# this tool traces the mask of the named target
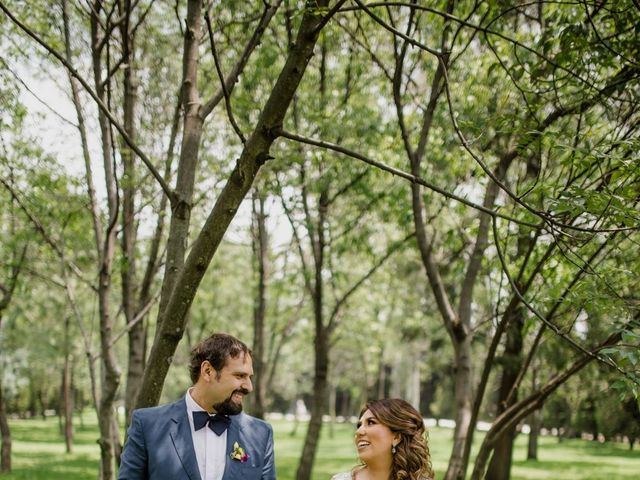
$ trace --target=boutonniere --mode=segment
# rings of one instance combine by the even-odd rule
[[[249,458],[249,456],[241,446],[240,446],[238,442],[235,442],[233,446],[233,450],[230,455],[233,460],[239,461],[243,463],[247,461]]]

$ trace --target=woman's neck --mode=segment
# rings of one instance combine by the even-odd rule
[[[369,464],[365,466],[359,471],[356,477],[357,480],[389,480],[391,473],[391,464]]]

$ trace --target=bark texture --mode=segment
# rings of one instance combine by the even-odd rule
[[[146,369],[140,394],[137,403],[137,407],[157,405],[164,381],[175,350],[184,332],[188,312],[199,285],[230,223],[250,188],[260,167],[270,158],[269,150],[276,137],[275,133],[282,125],[285,115],[312,56],[323,18],[316,14],[316,7],[326,7],[327,2],[309,2],[309,9],[303,17],[295,43],[288,56],[284,66],[262,111],[255,129],[247,139],[243,150],[227,182],[196,239],[183,266],[179,267],[176,260],[166,266],[176,271],[176,278],[173,284],[181,287],[165,289],[166,306],[162,308],[158,324],[158,332],[149,356],[148,365],[154,367]],[[172,236],[176,242],[185,242],[186,236]],[[189,135],[188,129],[185,120],[185,135]],[[176,208],[189,208],[185,204]],[[183,248],[175,244],[172,248]]]

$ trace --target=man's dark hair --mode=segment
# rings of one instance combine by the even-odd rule
[[[219,374],[226,364],[228,358],[238,358],[241,354],[248,355],[253,354],[246,344],[231,335],[223,333],[215,333],[202,341],[192,349],[191,354],[189,369],[192,382],[195,384],[199,378],[200,374],[201,365],[204,361],[208,361],[212,366],[219,376]]]

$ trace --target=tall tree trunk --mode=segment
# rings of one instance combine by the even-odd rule
[[[330,381],[329,389],[328,410],[330,418],[329,429],[329,438],[333,440],[335,432],[334,426],[336,421],[337,411],[336,413],[337,390],[337,386],[331,382]]]
[[[455,391],[454,395],[455,413],[455,426],[453,436],[453,444],[452,451],[445,479],[449,480],[458,477],[459,472],[463,469],[463,465],[461,464],[463,448],[467,438],[471,418],[473,393],[472,386],[472,362],[471,364],[472,353],[471,346],[472,336],[467,334],[463,339],[454,343],[455,358]]]
[[[128,328],[128,350],[127,373],[125,393],[125,411],[128,419],[141,385],[144,366],[144,359],[146,339],[146,331],[143,322],[137,319],[138,310],[136,304],[137,279],[136,281],[137,265],[135,247],[137,235],[135,217],[135,198],[137,187],[134,152],[123,140],[120,147],[123,170],[123,176],[121,180],[122,196],[122,227],[121,248],[123,257],[121,263],[122,295],[122,308]],[[124,20],[120,25],[123,66],[123,126],[130,139],[135,142],[137,137],[137,130],[135,122],[135,114],[138,102],[137,93],[137,81],[135,67],[135,37],[131,25],[131,2],[125,1],[121,15]]]
[[[64,419],[64,425],[63,430],[65,442],[66,453],[72,453],[73,447],[73,411],[72,370],[73,366],[72,361],[72,356],[70,350],[70,336],[69,332],[70,326],[70,317],[65,318],[64,363],[62,377],[62,407]]]
[[[506,409],[518,401],[518,380],[523,364],[523,349],[524,307],[520,302],[516,307],[505,312],[506,317],[506,342],[501,364],[502,372],[496,408],[496,416],[500,415]],[[488,469],[489,478],[500,480],[508,480],[510,475],[514,442],[516,435],[516,425],[512,425],[497,442]],[[528,254],[536,241],[531,236],[528,228],[519,230],[515,259],[529,259]],[[540,172],[541,160],[538,155],[533,154],[527,159],[526,178],[533,181]],[[497,177],[501,179],[506,175],[506,170],[499,171]],[[524,291],[523,285],[518,285],[518,291]],[[523,266],[520,271],[525,271]],[[506,165],[507,169],[511,162]],[[495,183],[491,183],[495,188]]]
[[[324,332],[316,333],[314,345],[315,360],[313,390],[313,395],[311,405],[311,414],[309,422],[300,462],[296,474],[296,480],[310,480],[322,426],[322,418],[326,410],[328,379],[329,357],[329,340]]]
[[[4,311],[9,306],[16,288],[21,270],[26,257],[28,245],[25,245],[20,254],[18,249],[14,249],[12,253],[12,263],[11,274],[6,283],[0,283],[0,291],[2,294],[0,297],[0,332],[2,332],[2,320]],[[8,422],[6,401],[2,387],[2,377],[0,380],[0,473],[7,473],[11,472],[11,456],[12,444],[10,428]],[[13,220],[9,228],[12,233],[16,232]],[[13,200],[9,208],[13,211]]]
[[[256,297],[254,301],[254,331],[253,354],[253,363],[256,380],[254,385],[253,404],[253,414],[260,419],[265,417],[265,388],[267,380],[265,364],[265,328],[266,306],[266,295],[268,272],[268,247],[269,243],[266,226],[265,199],[263,195],[255,191],[253,199],[253,221],[254,225],[253,240],[254,259],[257,272],[257,284]]]
[[[3,393],[2,385],[0,381],[0,433],[1,437],[0,458],[0,473],[11,473],[11,456],[12,444],[10,427],[9,426],[7,416],[6,402]]]
[[[431,240],[428,235],[425,223],[425,209],[421,188],[415,183],[411,185],[412,193],[412,209],[418,247],[426,274],[438,308],[453,345],[455,356],[455,416],[454,443],[445,479],[452,480],[464,477],[464,472],[466,468],[464,450],[471,422],[473,393],[472,382],[472,352],[471,347],[472,335],[470,327],[472,294],[483,251],[486,246],[486,226],[484,232],[480,229],[475,247],[475,251],[467,271],[465,281],[466,290],[461,293],[458,311],[456,312],[439,271],[439,267],[432,251]],[[409,44],[405,41],[401,47],[395,49],[396,66],[393,82],[393,95],[400,128],[405,148],[411,167],[411,174],[421,177],[421,164],[424,159],[436,108],[443,89],[444,75],[449,63],[448,55],[444,56],[438,64],[432,80],[429,101],[424,111],[419,138],[416,146],[412,146],[410,130],[405,122],[402,88],[404,61]],[[451,32],[446,20],[440,42],[442,51],[448,51]],[[453,12],[455,1],[449,0],[446,8],[449,15]],[[411,30],[413,19],[408,22],[407,33]]]
[[[538,460],[538,443],[541,425],[542,415],[542,411],[543,410],[539,409],[531,413],[529,423],[530,427],[530,431],[528,439],[527,450],[527,460],[531,460],[534,461]]]
[[[187,315],[200,283],[230,223],[250,188],[261,166],[270,158],[269,150],[276,138],[278,129],[282,124],[286,113],[312,55],[324,18],[316,14],[316,8],[326,7],[327,1],[309,2],[310,11],[305,13],[302,19],[296,43],[288,57],[259,118],[257,125],[247,139],[237,163],[200,232],[194,242],[188,257],[172,284],[180,287],[163,289],[163,296],[169,297],[160,308],[157,334],[152,347],[143,379],[143,384],[136,405],[140,407],[157,404],[171,359],[184,332]],[[176,257],[171,259],[168,253],[166,270],[178,269]],[[186,242],[186,236],[180,236],[170,232],[170,242]],[[178,204],[173,210],[173,216],[179,208],[189,208],[178,195]],[[184,136],[193,134],[188,128],[185,119]],[[192,3],[200,7],[200,2],[189,1],[189,11],[193,8]],[[193,34],[192,24],[188,23],[189,36]]]
[[[620,342],[622,333],[626,326],[611,335],[588,353],[582,353],[569,367],[546,382],[542,387],[523,399],[510,406],[495,419],[491,427],[485,436],[476,457],[473,471],[470,480],[479,480],[485,477],[485,472],[489,458],[497,442],[506,431],[533,412],[539,409],[547,398],[568,380],[596,358],[596,354],[604,348],[612,346]],[[640,315],[636,315],[630,322],[637,322]]]
[[[105,114],[100,110],[98,116],[102,145],[102,154],[108,209],[108,224],[98,252],[99,257],[98,276],[98,306],[100,329],[100,347],[101,375],[100,396],[97,407],[98,421],[100,436],[98,443],[101,449],[101,480],[115,480],[115,449],[112,426],[114,419],[114,400],[120,381],[120,374],[112,344],[114,321],[111,311],[110,299],[112,267],[116,242],[116,226],[119,207],[116,181],[112,155],[113,149],[110,124]],[[95,90],[106,105],[106,88],[110,84],[103,81],[102,42],[102,28],[100,21],[101,3],[96,1],[91,15],[92,53]],[[95,230],[96,240],[99,236],[99,230]],[[94,225],[98,225],[100,220],[94,219]]]
[[[519,306],[513,313],[513,318],[508,320],[506,344],[502,360],[502,372],[497,403],[497,415],[499,415],[509,407],[517,402],[517,388],[515,394],[511,393],[517,379],[522,363],[522,350],[523,346],[522,329],[524,325],[523,307]],[[496,443],[492,458],[489,464],[487,474],[488,478],[499,480],[508,480],[510,476],[513,446],[516,434],[516,425],[514,424],[504,433]]]
[[[376,379],[376,384],[375,389],[376,393],[375,398],[383,398],[386,396],[387,388],[386,390],[387,380],[387,364],[385,363],[384,356],[385,350],[383,345],[379,349],[378,366],[378,371]]]
[[[312,289],[313,310],[315,330],[314,345],[314,370],[313,395],[311,405],[311,415],[300,461],[296,474],[296,480],[310,480],[322,426],[322,419],[326,409],[328,381],[330,333],[325,323],[324,314],[324,292],[323,273],[325,266],[325,251],[326,243],[325,232],[328,209],[326,184],[319,196],[318,207],[318,217],[315,223],[305,208],[307,218],[306,222],[313,253],[314,265],[314,277]],[[303,187],[303,203],[307,204],[305,187]]]
[[[109,233],[106,238],[107,244],[104,251],[105,257],[99,276],[100,286],[98,295],[99,299],[100,329],[100,348],[102,364],[100,398],[98,408],[98,422],[100,433],[100,438],[98,442],[101,448],[101,468],[102,480],[115,480],[116,476],[115,462],[116,458],[116,447],[114,440],[113,424],[115,420],[114,402],[116,393],[120,382],[120,373],[117,366],[114,352],[111,344],[112,340],[113,320],[111,316],[109,298],[110,290],[110,268],[116,236]]]
[[[412,351],[410,355],[406,355],[409,357],[411,364],[408,365],[408,371],[405,399],[419,411],[421,400],[421,374],[420,361],[422,357],[422,352]],[[415,350],[414,346],[411,350]]]
[[[542,425],[542,409],[533,411],[529,418],[530,431],[528,439],[527,460],[538,460],[538,443],[541,425]],[[538,390],[538,370],[535,364],[531,366],[531,383],[532,391]]]
[[[200,41],[202,33],[202,0],[190,0],[188,3],[183,55],[183,88],[182,92],[183,108],[183,134],[177,172],[176,185],[174,191],[177,201],[171,205],[172,210],[167,245],[167,254],[156,331],[156,341],[161,330],[163,315],[174,287],[178,273],[183,266],[187,244],[195,178],[199,156],[199,151],[205,117],[200,114],[201,103],[198,90],[198,66]]]
[[[85,169],[85,180],[87,188],[96,251],[99,257],[104,243],[100,212],[93,177],[92,165],[87,137],[86,126],[81,104],[77,83],[71,72],[67,72],[71,90],[73,103],[75,108],[78,121],[78,130],[80,135]],[[90,378],[91,390],[94,407],[99,417],[100,394],[98,388],[98,381],[94,359],[91,352],[91,341],[88,333],[82,324],[82,314],[78,308],[72,284],[68,274],[68,269],[63,260],[63,274],[66,294],[83,337]],[[63,25],[65,44],[65,55],[68,62],[72,62],[70,26],[68,14],[68,0],[62,0]],[[92,14],[91,23],[92,45],[96,45],[99,41],[97,30],[97,19]],[[99,56],[92,46],[92,53],[93,61],[99,60]],[[94,82],[98,84],[99,80],[95,78],[96,71],[100,69],[94,65]],[[98,91],[102,99],[104,95],[101,87]]]

